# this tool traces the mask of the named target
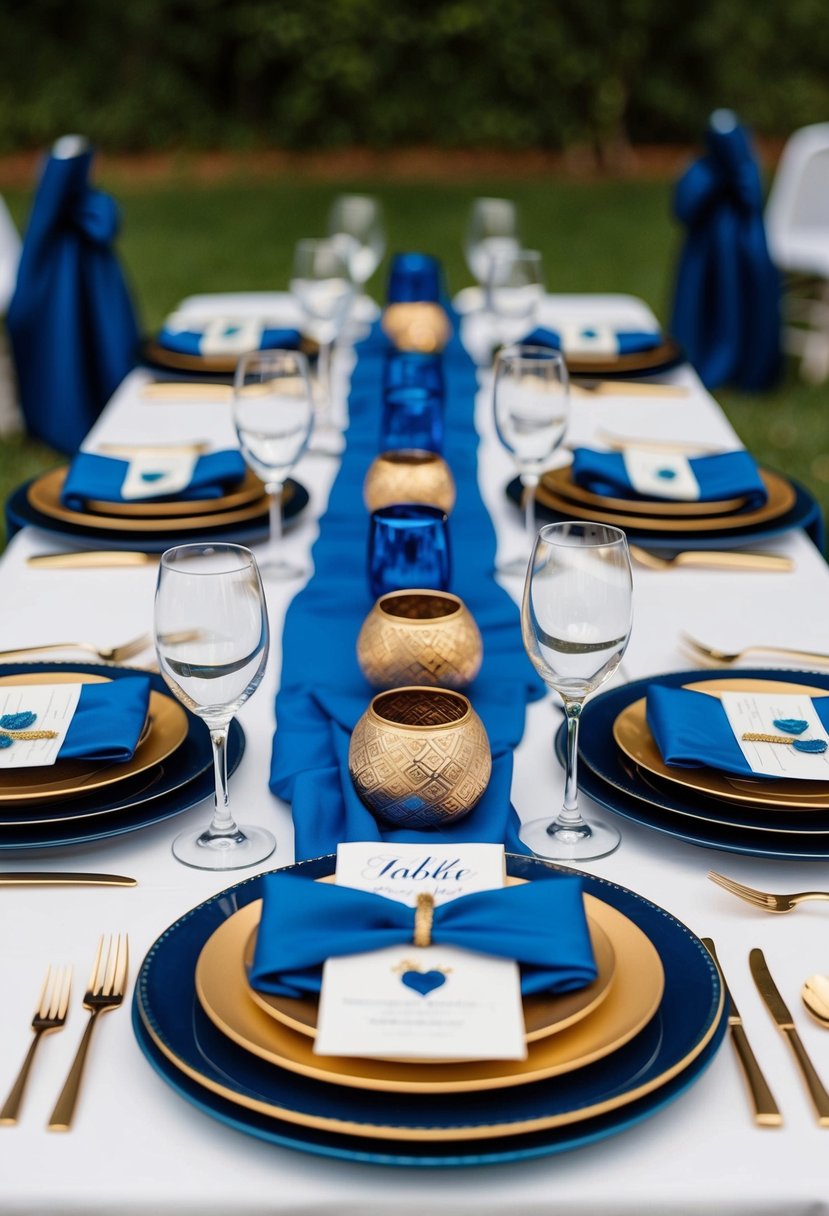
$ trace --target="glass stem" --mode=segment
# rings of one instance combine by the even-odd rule
[[[283,522],[282,501],[284,487],[283,483],[272,483],[266,487],[269,497],[269,508],[270,530],[269,548],[273,557],[277,556],[280,550],[283,536]]]
[[[331,412],[332,400],[332,363],[333,341],[329,340],[320,343],[318,361],[318,376],[321,395],[319,415],[323,429],[329,429],[334,425]]]
[[[580,719],[584,701],[564,699],[567,730],[566,773],[563,806],[556,823],[566,826],[575,826],[584,823],[578,808],[577,766],[578,762],[578,738]]]
[[[538,476],[524,473],[520,475],[523,489],[523,494],[525,517],[525,529],[528,537],[530,549],[534,546],[536,535],[536,510],[535,491],[539,481]]]
[[[213,752],[215,787],[215,803],[213,819],[208,830],[208,836],[229,836],[238,834],[238,830],[229,809],[227,763],[227,744],[229,725],[217,728],[209,728]]]

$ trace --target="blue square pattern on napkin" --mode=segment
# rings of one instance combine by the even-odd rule
[[[754,459],[747,450],[739,450],[692,458],[688,462],[699,487],[699,498],[694,501],[713,502],[736,497],[746,497],[746,509],[755,509],[765,504],[768,495]],[[631,483],[623,453],[600,451],[588,448],[575,448],[570,472],[576,484],[599,496],[626,498],[644,501],[663,501],[660,497],[639,495]]]
[[[122,488],[130,466],[130,461],[81,451],[72,461],[61,494],[61,504],[72,510],[83,511],[88,500],[98,500],[115,503],[127,501],[122,497]],[[201,500],[219,498],[237,488],[245,476],[246,466],[241,453],[236,448],[201,455],[196,461],[189,485],[173,497],[184,500]],[[164,497],[151,494],[153,482],[152,469],[148,465],[145,470],[148,488],[147,501],[164,501]],[[139,498],[128,501],[145,501]]]
[[[745,777],[776,780],[753,771],[747,763],[729,722],[721,701],[716,697],[690,689],[652,685],[647,691],[647,722],[664,762],[671,767],[707,767]],[[825,728],[829,732],[829,697],[815,697],[812,702],[816,713]]]

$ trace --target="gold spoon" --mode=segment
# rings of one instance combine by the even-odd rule
[[[809,978],[804,984],[801,990],[801,998],[807,1010],[818,1023],[825,1028],[829,1029],[829,977],[817,974]]]

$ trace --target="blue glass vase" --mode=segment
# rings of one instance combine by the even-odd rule
[[[439,508],[424,504],[402,503],[379,508],[371,514],[368,549],[368,581],[371,594],[375,599],[392,591],[414,588],[448,591],[451,578],[451,557],[447,514]]]
[[[387,390],[384,395],[379,451],[416,448],[441,453],[443,448],[444,432],[443,400],[441,396],[424,386],[408,385]]]

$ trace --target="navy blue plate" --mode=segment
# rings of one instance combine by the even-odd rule
[[[6,502],[6,516],[8,535],[12,535],[24,526],[33,526],[59,537],[71,539],[76,546],[103,549],[131,550],[160,553],[175,545],[222,540],[245,544],[267,539],[269,535],[269,519],[267,509],[253,520],[240,523],[213,526],[176,535],[173,525],[167,533],[153,532],[106,530],[78,525],[43,514],[29,502],[27,495],[30,480],[14,490]],[[284,505],[284,521],[289,522],[307,506],[310,496],[304,486],[289,478],[285,483],[293,488]]]
[[[746,528],[735,527],[715,532],[695,532],[691,526],[686,530],[668,533],[624,527],[629,543],[638,544],[649,549],[670,552],[693,544],[694,549],[719,549],[734,548],[762,541],[798,528],[805,529],[817,547],[823,549],[823,520],[819,504],[803,486],[789,478],[796,493],[795,502],[788,512],[764,524]],[[563,514],[537,501],[536,513],[539,523],[550,523],[579,518],[577,505],[571,514]],[[507,497],[517,505],[521,505],[523,489],[517,477],[506,488]],[[614,523],[609,516],[607,523]]]
[[[349,1157],[368,1152],[366,1159],[399,1163],[402,1154],[413,1163],[475,1164],[493,1151],[490,1142],[452,1142],[452,1129],[485,1123],[517,1123],[576,1112],[638,1089],[676,1067],[681,1078],[691,1066],[682,1064],[711,1035],[717,1040],[721,999],[719,980],[705,949],[687,929],[662,910],[628,890],[584,874],[585,889],[615,907],[641,927],[660,953],[666,975],[666,991],[656,1017],[633,1041],[594,1065],[548,1080],[482,1094],[399,1095],[349,1088],[305,1078],[261,1061],[224,1037],[200,1009],[194,990],[194,969],[203,945],[220,924],[241,907],[261,896],[261,875],[226,890],[185,915],[160,937],[144,960],[136,987],[136,1016],[144,1025],[137,1038],[145,1049],[148,1036],[157,1040],[147,1055],[162,1074],[186,1095],[191,1083],[180,1069],[186,1067],[197,1077],[240,1095],[305,1116],[403,1128],[426,1126],[445,1128],[448,1148],[441,1143],[387,1142],[360,1136],[315,1133],[274,1116],[261,1117],[191,1081],[203,1107],[224,1116],[230,1106],[237,1125],[282,1140],[287,1125],[290,1145]],[[517,1134],[533,1146],[499,1135],[493,1160],[557,1151],[628,1126],[631,1116],[626,1106],[585,1121],[602,1127],[601,1133],[574,1123],[565,1127]],[[535,859],[509,856],[509,873],[533,880],[555,880],[558,868]],[[323,858],[289,868],[312,878],[333,871],[334,858]],[[666,1099],[661,1086],[634,1102],[642,1116]]]
[[[613,740],[613,724],[621,711],[646,694],[648,686],[657,683],[675,688],[694,681],[735,677],[799,680],[829,690],[829,675],[764,669],[717,670],[704,669],[648,677],[597,695],[584,707],[579,734],[579,789],[599,804],[621,816],[690,843],[735,853],[778,858],[810,860],[829,858],[829,822],[823,810],[798,812],[770,804],[766,807],[727,803],[667,782],[662,783],[641,772],[626,758]],[[563,724],[556,737],[556,752],[563,765],[566,740]]]
[[[206,725],[186,709],[188,733],[181,745],[158,766],[125,782],[103,787],[77,799],[69,798],[42,804],[19,804],[21,817],[41,819],[38,824],[6,822],[0,826],[0,850],[49,847],[79,844],[125,833],[170,818],[213,794],[214,784],[211,743]],[[45,663],[0,664],[0,677],[39,671],[65,672],[69,665],[73,671],[107,676],[112,679],[124,678],[136,673],[128,668],[99,664]],[[244,754],[245,740],[241,726],[235,720],[231,725],[228,746],[228,770],[234,772]],[[168,696],[170,691],[159,674],[144,673],[149,675],[151,688]],[[10,803],[0,809],[8,822],[13,813]]]

